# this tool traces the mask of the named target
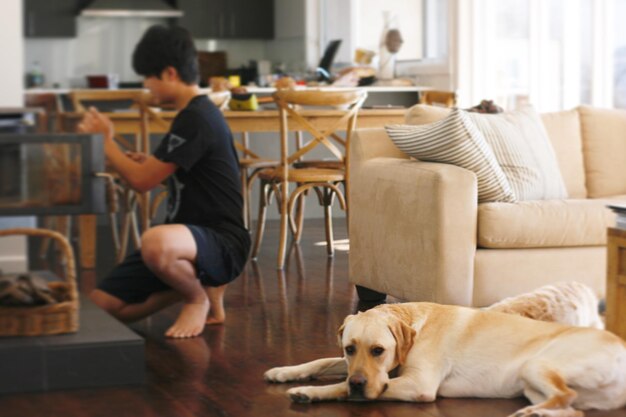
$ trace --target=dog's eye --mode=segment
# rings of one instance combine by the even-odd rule
[[[345,353],[350,356],[354,354],[356,350],[356,348],[354,346],[350,345],[345,347]]]
[[[381,356],[385,349],[381,347],[373,347],[371,350],[371,354],[374,356]]]

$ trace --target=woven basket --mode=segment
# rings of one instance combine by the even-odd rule
[[[40,336],[76,332],[79,326],[78,311],[79,305],[76,281],[76,274],[74,254],[71,246],[65,237],[60,233],[45,229],[23,228],[0,230],[0,237],[11,235],[21,235],[45,237],[55,239],[59,244],[66,261],[66,271],[65,282],[52,282],[47,284],[52,288],[66,287],[62,289],[68,294],[68,300],[54,304],[31,307],[0,307],[0,336]]]

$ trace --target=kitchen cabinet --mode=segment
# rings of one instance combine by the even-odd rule
[[[76,16],[81,2],[75,0],[25,0],[23,4],[24,8],[24,37],[59,37],[64,38],[76,36]]]
[[[178,20],[178,24],[190,30],[194,38],[225,39],[272,39],[274,35],[274,0],[178,0],[177,7],[184,12],[184,16]]]

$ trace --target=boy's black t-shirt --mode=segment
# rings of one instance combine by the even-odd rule
[[[238,156],[235,150],[230,130],[220,110],[204,94],[193,98],[185,108],[175,117],[170,130],[154,152],[154,156],[162,161],[176,164],[178,168],[175,173],[168,178],[168,201],[166,223],[192,224],[209,227],[228,236],[247,255],[250,240],[248,232],[244,226],[242,212],[243,203],[239,178]]]

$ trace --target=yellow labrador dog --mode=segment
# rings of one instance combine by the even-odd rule
[[[515,413],[514,417],[578,417],[584,414],[576,409],[614,409],[626,406],[626,343],[616,336],[603,330],[566,326],[503,313],[429,303],[404,303],[376,307],[363,313],[348,316],[339,330],[339,337],[344,357],[322,359],[299,365],[274,368],[265,373],[265,379],[272,382],[295,381],[333,376],[347,379],[334,385],[294,387],[286,391],[293,401],[302,402],[348,399],[416,401],[434,401],[436,396],[458,397],[508,398],[525,395],[533,404]],[[388,373],[398,367],[397,377],[391,378]]]

